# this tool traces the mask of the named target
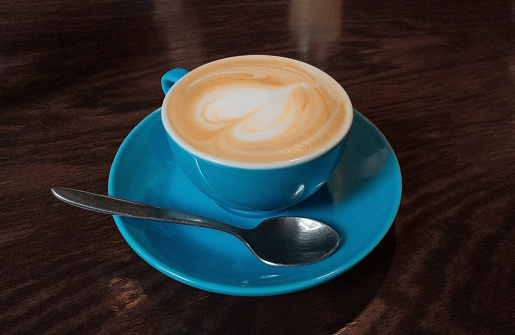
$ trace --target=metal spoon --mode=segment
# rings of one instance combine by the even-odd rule
[[[340,239],[338,233],[328,225],[312,219],[296,217],[275,217],[264,220],[253,229],[244,229],[211,219],[183,212],[163,208],[108,196],[100,195],[74,189],[58,187],[50,189],[55,197],[65,202],[82,208],[107,214],[196,226],[214,229],[234,235],[243,242],[258,259],[270,265],[281,266],[295,266],[309,264],[322,260],[331,254],[337,249]]]

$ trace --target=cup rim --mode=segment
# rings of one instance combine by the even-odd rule
[[[328,153],[339,145],[346,137],[353,123],[353,109],[351,101],[346,91],[337,81],[324,71],[310,64],[294,59],[280,56],[260,55],[243,55],[239,56],[228,57],[209,62],[194,69],[178,80],[169,90],[166,94],[161,109],[161,115],[162,123],[167,133],[177,145],[192,155],[203,160],[219,165],[237,168],[262,170],[271,169],[283,168],[300,165],[304,163],[312,161]],[[169,120],[166,106],[172,92],[180,83],[184,78],[199,69],[210,64],[235,58],[242,58],[244,57],[269,57],[280,58],[295,62],[301,63],[306,66],[315,70],[326,76],[337,85],[346,101],[346,122],[338,134],[330,141],[320,149],[298,158],[271,162],[246,162],[227,159],[218,157],[199,150],[189,144],[185,141],[174,131]]]

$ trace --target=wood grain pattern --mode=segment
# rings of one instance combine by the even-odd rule
[[[515,180],[515,8],[512,1],[396,1],[346,0],[235,1],[95,0],[87,1],[9,0],[0,3],[0,327],[5,334],[370,334],[511,334],[515,328],[514,254]],[[303,60],[325,70],[345,87],[355,107],[379,127],[396,150],[403,174],[403,198],[396,222],[384,240],[367,258],[342,276],[315,288],[282,296],[253,298],[225,296],[201,291],[177,282],[155,270],[132,251],[120,235],[111,218],[65,206],[49,194],[52,186],[67,186],[106,194],[109,168],[120,143],[140,120],[160,106],[163,96],[159,83],[161,75],[174,66],[190,69],[212,60],[238,54],[274,54]]]

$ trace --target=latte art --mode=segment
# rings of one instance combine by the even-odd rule
[[[242,141],[257,142],[267,140],[287,131],[291,126],[294,120],[295,114],[292,92],[296,86],[281,88],[242,88],[227,85],[207,94],[198,102],[195,111],[196,121],[213,130],[227,127],[230,136]]]
[[[211,156],[239,162],[274,162],[294,160],[322,149],[332,143],[337,143],[345,124],[349,108],[347,100],[342,98],[343,90],[334,80],[320,71],[303,63],[272,56],[247,56],[226,59],[208,64],[191,72],[174,87],[167,102],[167,114],[172,128],[183,141],[192,147]]]

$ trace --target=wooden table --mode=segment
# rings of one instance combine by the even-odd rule
[[[424,334],[510,334],[515,328],[514,272],[515,162],[515,8],[512,1],[378,1],[346,0],[236,1],[94,0],[90,1],[6,0],[0,4],[0,214],[0,332],[7,334]],[[335,78],[348,92],[355,108],[372,121],[388,139],[397,154],[403,177],[403,195],[399,211],[391,230],[373,252],[354,268],[329,282],[300,292],[268,297],[241,297],[205,292],[169,278],[146,263],[128,246],[110,217],[70,207],[52,197],[50,187],[65,186],[106,194],[110,166],[121,142],[136,124],[161,105],[163,95],[159,82],[163,73],[176,66],[191,69],[212,60],[240,54],[271,54],[295,58],[317,66]]]

